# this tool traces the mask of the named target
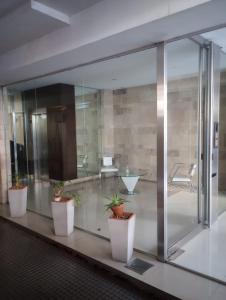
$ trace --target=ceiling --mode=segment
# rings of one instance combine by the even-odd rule
[[[26,0],[1,0],[0,3],[0,18],[8,14],[20,6],[26,3],[28,1]]]
[[[90,7],[103,0],[0,0],[0,40],[5,42],[0,42],[0,55],[4,53],[50,33],[51,32],[70,24],[70,16]],[[56,12],[59,13],[61,17],[57,16]],[[68,21],[64,22],[66,18]]]
[[[226,28],[222,28],[224,29],[221,29],[213,31],[203,34],[201,35],[205,38],[211,41],[212,41],[218,45],[222,48],[222,51],[226,53]]]
[[[63,72],[37,79],[25,82],[11,86],[11,88],[18,90],[25,90],[57,83],[62,83],[98,89],[116,89],[150,84],[152,83],[156,83],[156,49],[151,49],[136,53],[102,62],[85,66],[68,71]],[[188,39],[184,39],[167,44],[167,59],[168,63],[167,67],[168,79],[171,80],[179,78],[185,78],[194,76],[198,76],[199,60],[199,45]],[[226,38],[225,29],[216,30],[216,35],[214,32],[208,33],[216,42],[217,38],[222,46]],[[226,68],[226,59],[222,61],[222,68]],[[207,38],[207,34],[205,34],[205,38]]]
[[[62,12],[70,16],[90,7],[94,5],[99,2],[104,1],[102,0],[38,0],[38,1]]]
[[[151,49],[136,53],[83,67],[49,76],[25,82],[11,86],[11,88],[18,90],[25,90],[56,83],[64,83],[98,89],[117,89],[136,86],[146,85],[152,83],[156,83],[156,49]],[[170,44],[168,47],[168,78],[187,77],[191,76],[197,72],[198,68],[198,59],[199,49],[196,44],[188,40],[182,40],[182,41]]]

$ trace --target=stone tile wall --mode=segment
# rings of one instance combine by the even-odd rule
[[[145,170],[146,174],[143,178],[156,181],[157,161],[157,138],[156,125],[157,121],[156,116],[156,84],[136,87],[111,91],[102,91],[102,147],[103,151],[111,154],[117,158],[118,164],[122,168],[128,166],[132,168]],[[168,83],[168,166],[170,171],[175,163],[184,163],[181,173],[187,174],[191,163],[197,163],[197,131],[198,121],[197,117],[198,91],[197,78],[189,78]]]

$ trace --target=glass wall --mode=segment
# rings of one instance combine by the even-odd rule
[[[197,226],[198,222],[198,153],[199,141],[198,137],[199,131],[199,113],[198,109],[199,93],[199,45],[189,39],[184,39],[167,45],[167,57],[168,63],[167,67],[168,79],[168,157],[168,199],[167,203],[168,215],[168,241],[169,247],[184,237]]]
[[[8,87],[9,137],[12,178],[18,175],[29,183],[28,209],[51,217],[52,182],[63,180],[66,184],[66,191],[77,191],[81,198],[81,205],[75,212],[74,226],[109,239],[107,220],[109,214],[105,211],[106,199],[114,193],[119,193],[127,202],[126,209],[136,214],[135,248],[148,253],[157,254],[157,153],[163,149],[157,149],[157,101],[156,64],[157,50],[154,48],[92,64],[72,70],[18,84]],[[167,64],[167,131],[168,191],[166,208],[164,207],[162,193],[158,193],[160,202],[158,216],[165,216],[167,237],[169,259],[180,266],[224,281],[226,266],[224,262],[226,247],[224,242],[226,218],[225,154],[226,72],[225,40],[226,28],[194,39],[183,39],[166,44]],[[207,217],[213,210],[214,201],[211,192],[207,195],[207,182],[210,178],[211,188],[218,179],[218,212],[220,216],[212,225]],[[218,153],[219,147],[219,162],[211,174],[207,168],[207,151]],[[205,49],[205,76],[200,66],[202,49]],[[219,52],[221,75],[216,67],[219,57],[212,58]],[[213,121],[210,125],[211,115],[210,110],[215,107]],[[180,247],[176,257],[170,256],[176,248]],[[211,40],[215,43],[214,48],[217,52],[211,53]],[[161,114],[158,128],[163,127],[163,119]],[[219,100],[220,95],[220,108],[218,112],[215,104]],[[199,195],[200,190],[204,192],[204,202]],[[213,129],[209,134],[202,125]],[[161,239],[159,248],[166,242]],[[213,155],[210,165],[217,158]],[[164,49],[162,43],[158,50]],[[159,227],[166,228],[159,222]],[[158,100],[162,105],[162,98]]]
[[[50,202],[52,198],[52,191],[51,182],[62,179],[66,184],[66,190],[77,191],[81,198],[81,206],[75,210],[75,225],[80,228],[105,237],[109,237],[107,221],[108,215],[105,211],[105,206],[110,196],[114,193],[119,193],[128,201],[126,209],[133,212],[137,215],[135,242],[135,248],[150,253],[156,254],[157,242],[156,161],[157,157],[156,136],[156,49],[151,49],[76,69],[11,86],[7,90],[20,95],[21,109],[23,116],[23,126],[20,130],[25,142],[26,177],[29,182],[28,208],[44,215],[51,216]],[[111,161],[110,169],[115,169],[114,173],[107,170],[105,163],[106,159]]]
[[[78,212],[75,222],[77,226],[97,234],[109,237],[105,204],[109,201],[105,198],[116,192],[129,202],[125,205],[129,211],[133,211],[137,217],[136,224],[135,247],[146,252],[156,254],[157,238],[156,174],[156,160],[157,156],[156,147],[156,50],[152,49],[77,69],[72,76],[79,76],[79,86],[96,88],[100,95],[99,136],[101,143],[98,155],[100,171],[104,164],[104,157],[111,157],[113,166],[119,171],[113,177],[111,173],[101,173],[101,179],[79,185],[82,190],[81,195],[82,205]],[[126,172],[131,176],[136,183],[134,191],[129,194],[126,178]]]

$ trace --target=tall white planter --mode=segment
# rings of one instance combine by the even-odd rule
[[[53,217],[55,234],[61,236],[68,236],[73,232],[74,228],[74,201],[73,199],[65,202],[58,202],[54,201],[51,203],[52,207],[52,215]]]
[[[25,188],[19,189],[9,189],[8,192],[8,198],[9,202],[10,212],[11,217],[21,217],[25,215],[26,214],[27,202],[27,186],[23,187]]]
[[[109,218],[108,220],[110,235],[112,252],[112,256],[114,260],[125,262],[128,262],[131,258],[133,254],[134,239],[135,223],[136,216],[135,214],[131,214],[131,216],[127,219],[119,219]]]

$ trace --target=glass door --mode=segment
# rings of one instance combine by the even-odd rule
[[[198,43],[188,39],[178,41],[168,44],[166,48],[167,54],[167,81],[168,89],[167,96],[168,106],[167,110],[168,152],[168,187],[167,210],[167,225],[168,249],[184,238],[198,226],[200,221],[201,174],[202,170],[201,163],[202,133],[202,117],[200,93],[200,47]]]

